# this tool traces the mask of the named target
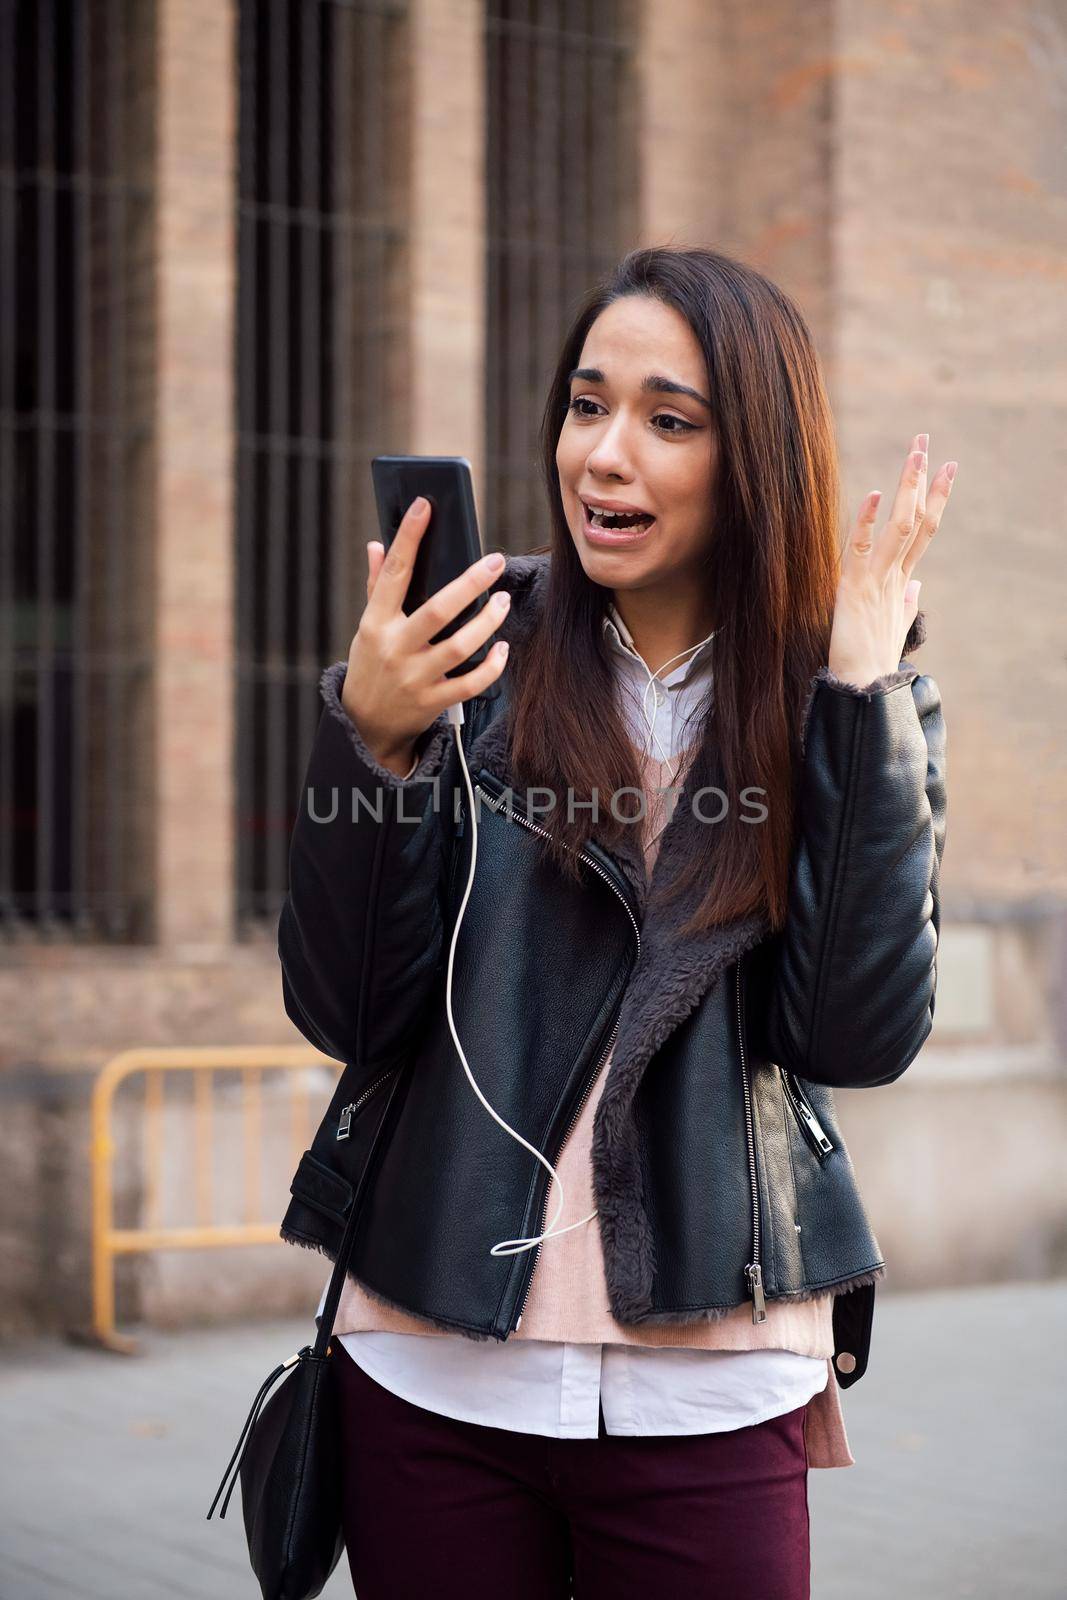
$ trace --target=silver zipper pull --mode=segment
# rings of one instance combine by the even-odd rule
[[[802,1117],[812,1134],[820,1150],[824,1153],[830,1153],[834,1148],[814,1114],[803,1101],[798,1101],[798,1108]]]
[[[342,1108],[336,1138],[339,1141],[350,1137],[351,1120],[355,1105],[351,1103]]]
[[[746,1266],[745,1273],[753,1303],[753,1323],[759,1324],[766,1319],[766,1305],[762,1279],[762,1266],[758,1263],[753,1263]]]

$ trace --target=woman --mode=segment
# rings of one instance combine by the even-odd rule
[[[913,439],[882,530],[869,493],[839,554],[837,471],[830,414],[810,335],[794,304],[757,271],[708,250],[649,249],[630,253],[581,308],[561,350],[542,425],[552,544],[528,556],[480,561],[408,617],[401,608],[427,513],[412,506],[388,555],[370,543],[367,605],[346,661],[327,669],[307,790],[352,790],[339,806],[299,815],[279,936],[286,1008],[300,1030],[347,1068],[294,1181],[282,1236],[335,1258],[346,1233],[355,1241],[332,1341],[345,1421],[345,1539],[359,1600],[387,1595],[632,1596],[689,1592],[790,1600],[809,1595],[808,1467],[852,1464],[836,1393],[864,1373],[880,1258],[836,1119],[833,1087],[889,1084],[912,1062],[932,1026],[945,817],[945,735],[937,685],[900,658],[923,638],[914,572],[942,517],[956,463],[927,478],[926,434]],[[464,702],[463,751],[477,790],[476,867],[452,964],[452,932],[469,873],[472,826],[448,705]],[[545,1157],[539,1162],[479,1107],[457,1059],[445,988],[468,1061],[486,1101]],[[428,641],[495,583],[493,599],[447,641]],[[504,636],[474,670],[444,678],[498,631]],[[563,1192],[550,1220],[550,1162]]]

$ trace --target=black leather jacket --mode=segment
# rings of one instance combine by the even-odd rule
[[[907,665],[860,691],[820,669],[808,694],[787,927],[773,936],[762,914],[681,941],[676,933],[695,903],[651,904],[637,831],[611,853],[590,842],[580,886],[542,864],[540,841],[517,786],[509,808],[506,670],[497,696],[467,702],[463,747],[480,796],[476,875],[456,950],[452,1013],[475,1079],[498,1113],[554,1162],[612,1043],[615,1051],[596,1114],[592,1154],[594,1189],[611,1312],[628,1325],[718,1318],[747,1299],[757,1319],[765,1302],[833,1293],[836,1377],[846,1387],[866,1369],[875,1284],[885,1270],[835,1114],[834,1088],[891,1084],[912,1062],[932,1028],[939,924],[939,870],[945,835],[945,732],[936,682]],[[278,927],[285,1009],[303,1036],[346,1067],[292,1184],[281,1237],[335,1259],[346,1234],[353,1240],[350,1271],[369,1294],[434,1326],[478,1338],[506,1339],[519,1323],[537,1251],[491,1256],[492,1243],[542,1231],[551,1186],[546,1169],[493,1121],[474,1095],[455,1050],[445,1011],[445,971],[456,911],[466,883],[471,833],[453,733],[443,714],[426,734],[417,771],[405,780],[376,763],[339,701],[345,662],[322,673],[324,704],[291,843],[290,884]],[[545,595],[548,555],[511,557],[499,582],[514,598],[499,635],[521,644]],[[684,853],[695,826],[687,784],[662,839],[657,871]],[[907,643],[922,642],[921,617]]]

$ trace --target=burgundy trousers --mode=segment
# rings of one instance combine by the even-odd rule
[[[760,1424],[724,1432],[669,1437],[610,1437],[602,1424],[597,1439],[558,1439],[447,1418],[395,1395],[365,1373],[336,1340],[344,1449],[343,1517],[347,1552],[357,1600],[657,1600],[689,1595],[700,1600],[810,1600],[810,1545],[803,1407]]]

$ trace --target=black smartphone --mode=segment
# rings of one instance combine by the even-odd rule
[[[482,557],[483,552],[479,534],[470,463],[465,457],[423,456],[374,456],[371,467],[383,548],[388,550],[412,501],[423,494],[431,505],[430,520],[420,542],[404,605],[407,615],[417,609],[424,601]],[[448,637],[488,603],[484,592],[431,639],[432,644]],[[452,677],[464,674],[482,662],[496,639],[492,637],[461,664],[445,674]],[[496,680],[483,694],[492,700],[500,691]]]

